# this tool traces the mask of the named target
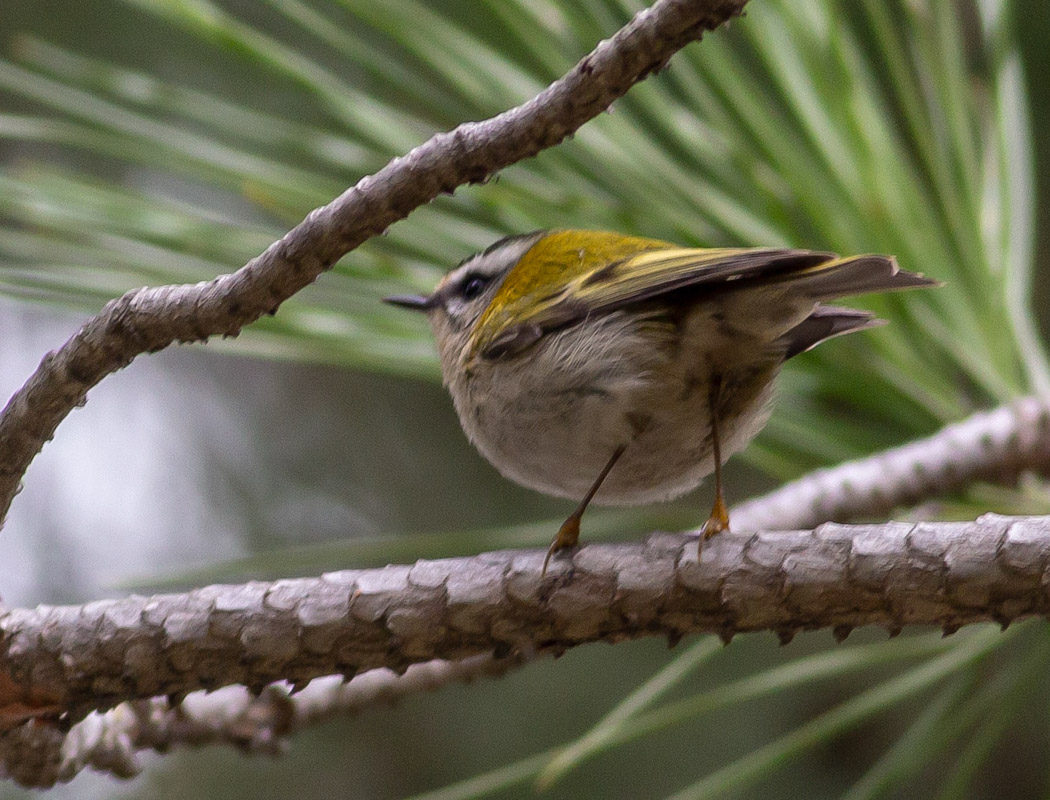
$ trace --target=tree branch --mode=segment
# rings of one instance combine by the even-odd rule
[[[48,354],[26,384],[14,395],[0,415],[0,522],[4,518],[27,467],[67,414],[85,401],[88,390],[109,374],[126,366],[139,354],[160,350],[175,342],[201,341],[215,335],[232,336],[264,314],[275,313],[279,305],[333,266],[343,255],[442,193],[451,193],[460,185],[485,181],[498,171],[558,143],[609,106],[637,82],[662,68],[676,51],[741,11],[746,0],[661,0],[643,11],[609,40],[602,42],[567,74],[531,100],[486,121],[468,123],[436,136],[357,184],[327,206],[312,211],[303,222],[238,271],[200,284],[137,289],[109,303],[58,350]]]
[[[587,545],[555,563],[547,579],[540,578],[543,550],[506,551],[378,569],[337,572],[316,578],[202,588],[188,593],[94,602],[84,606],[11,610],[0,616],[0,670],[22,690],[72,713],[73,718],[125,701],[167,695],[179,699],[188,692],[238,683],[259,690],[281,679],[301,684],[322,675],[346,675],[381,667],[399,671],[428,660],[557,652],[583,643],[662,635],[674,641],[687,634],[716,633],[727,639],[742,631],[771,630],[788,639],[798,630],[831,627],[841,634],[855,626],[876,624],[897,632],[906,624],[934,624],[950,631],[966,623],[992,619],[1005,624],[1021,616],[1047,613],[1048,601],[1045,583],[1050,555],[1050,517],[1010,518],[989,515],[975,522],[845,526],[829,524],[812,531],[722,534],[708,543],[699,562],[694,535],[655,534],[643,543]]]
[[[1025,397],[988,412],[977,413],[926,438],[858,460],[811,473],[772,492],[733,507],[731,516],[735,528],[743,530],[781,530],[813,527],[828,521],[883,517],[897,508],[963,489],[977,479],[1009,484],[1025,471],[1050,473],[1050,397]]]
[[[126,776],[137,772],[136,750],[223,741],[253,750],[273,749],[300,727],[335,714],[357,711],[364,705],[475,677],[498,675],[521,663],[523,653],[515,651],[505,658],[479,654],[456,662],[436,660],[410,666],[403,676],[384,668],[368,671],[344,685],[337,679],[320,679],[292,697],[271,685],[257,699],[242,689],[231,688],[206,697],[196,692],[174,707],[164,698],[131,701],[103,714],[91,714],[68,734],[48,725],[20,726],[0,739],[0,762],[5,773],[30,786],[45,786],[71,778],[86,766]],[[1047,400],[1031,397],[952,425],[926,439],[838,467],[823,470],[734,508],[733,517],[737,530],[754,529],[761,523],[783,526],[876,514],[889,508],[958,489],[978,478],[1007,482],[1026,469],[1046,471],[1049,448]],[[999,552],[1009,566],[1012,552],[1024,556],[1034,590],[1045,565],[1039,540],[1044,520],[1025,520],[1023,529],[1010,534],[1012,546]],[[990,562],[976,567],[989,570],[984,584],[1000,608],[983,607],[979,616],[1004,622],[1022,613],[1046,613],[1037,590],[1032,598],[1012,598],[995,589],[996,567]],[[941,585],[941,579],[929,567],[894,563],[901,541],[898,535],[896,551],[885,551],[886,563],[869,571],[925,576],[929,585]],[[47,686],[18,690],[27,718],[50,700]],[[895,631],[905,621],[938,621],[950,630],[962,620],[947,615],[941,619],[875,620]],[[819,575],[821,565],[800,548],[790,555]],[[939,564],[975,564],[957,550],[950,561],[946,549]],[[775,630],[787,640],[801,621],[783,622]],[[829,622],[839,636],[847,633],[853,622]],[[779,585],[805,591],[804,584],[778,577]],[[915,547],[913,536],[907,548],[929,557],[929,548]],[[1024,553],[1026,539],[1038,547]],[[960,585],[954,594],[964,597],[966,589]],[[934,528],[918,526],[926,537]],[[851,542],[852,559],[857,559],[856,544]],[[726,586],[730,575],[716,582]]]
[[[26,786],[45,788],[70,780],[87,767],[122,777],[132,777],[142,769],[136,753],[148,749],[165,753],[174,746],[199,746],[226,743],[253,753],[280,754],[288,738],[301,729],[381,703],[393,703],[404,696],[437,689],[449,683],[502,675],[524,661],[520,656],[496,660],[489,656],[477,656],[458,662],[435,661],[414,665],[401,676],[387,669],[372,670],[346,683],[339,677],[318,678],[293,696],[282,685],[272,685],[257,696],[240,687],[228,687],[209,694],[195,692],[174,707],[165,697],[129,702],[102,714],[91,714],[67,732],[50,725],[25,725],[7,733],[0,743],[0,774]]]
[[[294,696],[273,685],[257,696],[233,686],[208,696],[196,692],[174,706],[165,698],[131,701],[102,714],[91,714],[67,735],[50,726],[23,726],[8,733],[0,743],[0,770],[29,786],[49,786],[60,780],[68,780],[86,766],[124,776],[138,772],[136,751],[147,748],[163,750],[177,744],[232,743],[253,751],[276,749],[294,731],[327,718],[450,683],[500,675],[522,663],[526,654],[515,652],[501,658],[481,654],[453,662],[439,659],[410,666],[402,676],[386,668],[367,671],[344,685],[341,679],[319,678]],[[1029,397],[948,427],[926,439],[841,466],[817,472],[732,509],[736,530],[798,526],[867,515],[958,489],[978,478],[1007,482],[1025,469],[1046,470],[1050,449],[1047,399]],[[793,627],[780,627],[778,632],[787,639]],[[39,691],[35,696],[37,708],[47,697]],[[26,717],[34,716],[33,706],[26,704]],[[843,636],[849,623],[835,629]],[[1033,570],[1042,570],[1038,560],[1030,565]],[[792,557],[802,559],[805,554],[798,550]]]

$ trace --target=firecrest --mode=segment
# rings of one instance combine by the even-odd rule
[[[581,501],[556,534],[543,565],[545,572],[552,553],[577,545],[581,518],[589,502],[626,506],[670,499],[694,488],[714,471],[716,498],[700,542],[729,527],[722,490],[721,464],[757,434],[769,417],[772,384],[784,361],[833,337],[882,324],[869,312],[823,304],[843,296],[937,285],[932,279],[900,270],[892,256],[865,255],[842,258],[830,253],[788,249],[684,248],[662,241],[597,231],[559,229],[503,238],[448,273],[430,296],[394,296],[386,302],[427,313],[437,340],[445,380],[466,436],[503,475],[532,489]]]

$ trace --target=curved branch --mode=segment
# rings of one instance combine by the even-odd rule
[[[426,660],[557,652],[583,643],[659,635],[675,640],[687,634],[715,632],[726,638],[743,631],[772,630],[787,638],[797,630],[830,627],[840,631],[872,623],[896,630],[907,624],[934,624],[949,630],[980,619],[1008,622],[1020,616],[1047,613],[1045,580],[1050,559],[1050,517],[1010,518],[989,515],[975,522],[845,526],[829,524],[812,531],[720,535],[708,543],[699,562],[695,536],[656,533],[643,543],[587,545],[556,563],[546,579],[541,578],[542,550],[506,551],[378,569],[338,572],[315,578],[203,588],[188,593],[94,602],[84,606],[11,610],[0,616],[0,671],[23,691],[78,716],[128,700],[168,695],[179,699],[188,692],[238,683],[259,690],[282,679],[298,684],[329,674],[351,675],[382,666],[399,672]]]
[[[1050,398],[1031,395],[990,411],[975,414],[930,436],[872,456],[814,472],[769,493],[733,507],[731,516],[735,528],[744,530],[781,530],[813,527],[828,521],[882,517],[896,509],[962,489],[978,479],[1008,484],[1025,471],[1050,473]]]
[[[25,385],[13,396],[0,415],[0,522],[4,518],[27,467],[67,414],[85,400],[88,390],[109,374],[126,366],[139,354],[157,351],[177,342],[201,341],[215,335],[232,336],[264,314],[275,313],[279,305],[333,266],[343,255],[442,193],[451,193],[460,185],[485,181],[498,171],[558,143],[608,107],[638,81],[663,68],[673,53],[740,12],[746,0],[661,0],[641,12],[610,39],[602,42],[567,74],[531,100],[486,121],[466,123],[449,132],[439,134],[345,192],[333,202],[310,213],[303,222],[238,271],[200,284],[137,289],[109,303],[58,350],[48,354]]]

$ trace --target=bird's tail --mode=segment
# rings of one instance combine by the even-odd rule
[[[843,307],[820,305],[803,321],[782,335],[779,340],[785,351],[785,358],[789,358],[811,349],[821,343],[837,336],[886,324],[884,320],[875,317],[871,312]]]
[[[784,274],[782,279],[791,283],[793,288],[800,290],[819,301],[832,300],[837,298],[873,292],[937,286],[940,282],[922,275],[901,270],[893,256],[873,255],[863,255],[841,258],[833,258],[824,262]]]

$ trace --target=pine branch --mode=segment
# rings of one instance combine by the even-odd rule
[[[481,654],[452,662],[439,659],[410,666],[403,676],[385,668],[366,671],[346,684],[321,677],[293,696],[273,685],[256,697],[241,688],[230,688],[211,695],[190,694],[182,704],[163,698],[131,701],[103,714],[93,714],[75,726],[69,736],[49,726],[24,726],[8,733],[0,748],[4,771],[28,785],[45,786],[70,778],[87,766],[125,776],[137,772],[137,749],[167,749],[176,744],[231,743],[254,751],[276,748],[296,730],[326,718],[450,683],[500,675],[524,662],[527,653],[515,651],[501,658]],[[822,470],[732,509],[737,530],[750,530],[765,522],[770,529],[874,514],[897,505],[921,501],[962,487],[978,478],[1008,482],[1024,469],[1044,469],[1050,448],[1047,400],[1032,396],[950,426],[928,438],[831,469]],[[39,691],[26,706],[27,718],[48,698]],[[778,632],[786,639],[795,628],[781,626]],[[843,636],[851,623],[843,622],[835,630]],[[1005,610],[1023,614],[1017,604]],[[1000,622],[1009,619],[1008,613],[999,613]],[[1029,566],[1041,571],[1038,559]],[[800,550],[792,558],[806,558]]]
[[[797,609],[770,624],[786,641],[798,629],[819,624],[789,597],[849,592],[849,586],[832,586],[842,574],[895,576],[897,591],[861,586],[861,594],[884,609],[866,620],[895,632],[906,623],[941,623],[947,632],[970,619],[994,619],[1003,624],[1018,615],[1047,612],[1037,576],[1045,573],[1047,521],[987,518],[977,523],[947,525],[834,527],[781,540],[773,533],[753,540],[741,533],[711,543],[702,564],[689,567],[690,544],[684,544],[685,569],[714,570],[720,548],[735,539],[710,591],[697,593],[708,598],[728,590],[757,602],[774,587],[785,593],[772,601]],[[44,786],[72,778],[86,766],[125,776],[139,770],[135,750],[223,740],[254,751],[275,748],[297,729],[327,716],[359,710],[368,704],[472,678],[502,674],[535,653],[521,641],[456,661],[434,659],[410,666],[402,676],[385,667],[364,672],[341,687],[324,677],[294,696],[272,685],[254,699],[244,690],[234,688],[206,697],[198,693],[178,702],[191,686],[180,689],[170,698],[134,699],[105,714],[91,714],[67,734],[52,725],[23,725],[0,738],[0,771],[27,785]],[[1032,397],[971,417],[923,440],[811,475],[732,509],[735,528],[743,531],[765,521],[773,528],[834,517],[846,519],[933,497],[980,479],[1008,482],[1025,469],[1047,470],[1048,401]],[[97,616],[84,616],[80,609],[47,610],[48,618],[37,618],[34,634],[20,628],[20,642],[56,636],[55,617],[68,620],[67,643],[85,643],[116,620],[136,613],[91,604]],[[7,724],[17,721],[20,701],[24,719],[69,709],[48,683],[8,684],[0,687]],[[629,545],[657,563],[625,571],[629,586],[655,591],[648,595],[651,608],[671,613],[658,592],[674,592],[675,577],[668,584],[666,544],[674,540],[663,538],[650,545]],[[174,595],[158,602],[174,606],[170,655],[194,662],[192,636],[180,640],[177,631],[209,629],[215,618],[205,609],[195,623],[183,614],[186,596]],[[101,648],[119,665],[124,651],[161,654],[164,650],[135,639]],[[37,650],[22,651],[26,675],[54,673],[54,667],[33,668]],[[850,615],[825,620],[841,637],[859,621]],[[909,586],[938,596],[934,607],[903,596]],[[490,554],[462,562],[466,574],[492,565]],[[771,537],[786,564],[777,572],[764,546]],[[204,597],[236,596],[243,587],[201,589]],[[557,583],[543,597],[577,597],[565,583]],[[88,677],[94,687],[121,683],[118,674]],[[363,572],[365,586],[392,574],[389,568]],[[1030,594],[1003,592],[1005,576],[1019,588],[1028,583]],[[280,582],[265,591],[294,592],[300,582]],[[615,604],[632,603],[631,594],[616,589],[611,592]],[[969,569],[967,581],[949,582],[947,574]],[[81,669],[68,655],[52,652],[50,658]],[[627,630],[602,634],[610,641],[640,632]],[[650,630],[675,638],[685,631],[671,627]],[[572,580],[595,583],[574,566]],[[727,638],[738,629],[707,625]],[[839,567],[837,573],[824,571],[829,554]],[[93,707],[88,691],[76,716]],[[572,609],[555,606],[547,610],[571,617]],[[725,618],[738,621],[740,614],[728,605]],[[547,642],[544,647],[558,653],[566,644]],[[397,610],[372,599],[382,610],[381,617]],[[969,531],[975,525],[983,535],[973,541]],[[608,564],[616,556],[606,553],[597,559]],[[96,705],[120,702],[119,694]],[[211,611],[225,619],[218,605]],[[457,612],[469,618],[474,609]],[[304,597],[302,610],[313,605]],[[745,551],[747,558],[733,569]]]
[[[772,492],[732,508],[733,525],[743,530],[781,530],[813,527],[824,522],[883,517],[895,509],[959,491],[978,479],[1006,485],[1015,481],[1023,471],[1050,473],[1050,397],[1030,396],[987,412],[977,413],[926,438],[858,460],[814,472]]]
[[[1050,517],[1012,518],[989,515],[975,522],[825,526],[809,531],[723,534],[708,542],[699,561],[695,535],[655,534],[643,543],[585,545],[568,558],[556,559],[546,579],[540,577],[543,550],[505,551],[377,569],[345,571],[314,578],[207,587],[186,593],[93,602],[84,606],[9,610],[0,617],[0,673],[11,677],[17,687],[77,717],[125,701],[239,684],[258,690],[279,679],[301,685],[324,674],[352,675],[381,666],[398,672],[431,659],[459,660],[480,655],[556,653],[584,643],[660,635],[675,641],[688,634],[715,633],[727,639],[739,632],[773,630],[787,639],[800,629],[832,628],[841,633],[860,625],[880,625],[894,632],[909,624],[941,625],[947,632],[969,622],[994,620],[1005,624],[1021,616],[1046,613],[1048,600],[1042,583],[1050,557]]]
[[[83,769],[91,768],[121,777],[132,777],[142,770],[137,752],[148,749],[165,753],[175,746],[232,745],[250,753],[280,754],[290,736],[305,728],[382,703],[392,704],[402,697],[436,689],[453,682],[500,676],[523,662],[521,657],[498,659],[478,655],[458,662],[435,661],[414,665],[401,675],[385,669],[369,671],[346,683],[339,677],[319,678],[294,695],[283,685],[272,685],[256,696],[242,687],[231,686],[209,694],[197,691],[176,705],[161,697],[124,703],[105,713],[90,715],[67,732],[54,725],[24,725],[7,733],[0,743],[0,773],[30,787],[43,788],[71,780]]]
[[[27,785],[42,786],[70,779],[86,765],[124,776],[136,770],[135,750],[224,740],[252,750],[275,747],[296,729],[325,717],[448,683],[504,673],[534,653],[504,645],[488,653],[453,662],[437,659],[409,666],[403,676],[384,668],[368,670],[338,689],[326,678],[291,696],[271,685],[256,700],[242,690],[231,689],[203,700],[192,693],[183,704],[160,698],[134,700],[77,724],[69,735],[49,725],[21,726],[0,739],[0,762],[4,771]],[[1030,397],[952,425],[924,440],[816,473],[733,509],[736,530],[752,529],[765,520],[773,528],[812,519],[816,525],[833,516],[843,520],[955,490],[978,478],[1009,482],[1025,469],[1046,470],[1048,426],[1047,400]],[[915,526],[921,538],[901,532],[913,530],[903,525],[828,529],[816,534],[790,534],[812,544],[782,542],[794,567],[805,564],[810,576],[832,584],[842,572],[821,574],[828,547],[849,549],[848,563],[868,564],[868,573],[896,575],[904,592],[909,581],[933,591],[949,585],[941,573],[948,566],[970,568],[973,585],[999,606],[982,608],[972,619],[994,619],[1002,623],[1025,613],[1046,613],[1035,576],[1044,572],[1046,548],[1038,541],[1049,524],[1044,520],[1021,520],[1008,533],[1010,548],[998,549],[985,539],[979,563],[966,530],[973,525],[1000,530],[1006,542],[1008,519],[992,517],[962,526]],[[53,686],[32,684],[30,688],[0,687],[9,723],[17,718],[17,702],[24,702],[24,718],[36,716],[51,703],[53,713],[66,709],[52,693]],[[870,621],[896,631],[906,622],[936,622],[949,631],[969,617],[948,612],[941,616],[877,616]],[[737,586],[737,594],[749,594],[742,578],[755,572],[728,565],[714,581],[716,587]],[[84,622],[85,629],[66,632],[70,641],[88,641],[97,625],[75,609],[57,612],[60,618]],[[996,588],[1000,573],[1031,585],[1032,597],[1010,596]],[[822,591],[785,573],[777,573],[766,586],[792,587],[792,593]],[[628,571],[634,583],[657,591],[667,572],[658,564],[653,575]],[[798,627],[814,627],[813,619],[782,619],[773,627],[786,641]],[[749,559],[770,564],[761,547],[740,547],[740,533],[729,555],[746,549]],[[22,630],[22,638],[55,634],[49,621],[37,620],[35,635]],[[730,540],[714,540],[700,569],[714,568],[716,549]],[[894,534],[882,552],[886,563],[875,561],[884,528]],[[857,621],[828,620],[840,637]],[[912,609],[909,601],[894,600],[885,593],[886,608]],[[667,567],[662,547],[635,545],[644,554],[655,553]],[[141,641],[106,647],[119,655],[127,647],[142,651]],[[238,592],[238,587],[202,589],[206,596]],[[461,567],[469,573],[475,561],[491,566],[491,556],[480,556]],[[948,597],[966,597],[966,586],[961,582]],[[382,581],[389,569],[364,573]],[[102,618],[121,618],[126,612],[105,611]],[[805,546],[816,546],[824,555],[808,556]],[[863,533],[859,541],[848,541],[851,529]],[[195,645],[183,640],[188,660]],[[34,656],[28,652],[25,663],[29,675]],[[86,696],[77,715],[93,705]],[[207,621],[197,621],[200,630],[212,625],[206,611]],[[632,634],[611,632],[608,641]],[[682,631],[659,630],[675,639]],[[652,608],[660,608],[661,600],[652,594]],[[726,637],[736,629],[720,628],[717,632]],[[563,594],[569,587],[558,583],[553,589]],[[192,687],[184,687],[172,699],[176,701]],[[117,676],[98,676],[102,685]],[[556,652],[566,645],[546,643]],[[182,616],[175,629],[190,623]],[[617,603],[629,598],[616,591]]]
[[[208,587],[185,594],[95,602],[84,606],[9,611],[0,616],[0,720],[15,726],[0,738],[0,771],[26,785],[43,786],[70,779],[86,765],[127,776],[136,770],[135,749],[224,740],[255,751],[274,747],[300,726],[388,698],[483,674],[499,674],[524,659],[593,641],[615,642],[647,635],[666,635],[671,642],[691,633],[715,633],[727,640],[740,631],[773,630],[786,642],[799,630],[829,627],[842,639],[857,625],[882,625],[894,634],[910,623],[940,625],[947,635],[966,623],[992,620],[1004,625],[1020,617],[1047,614],[1050,604],[1045,587],[1050,558],[1050,517],[1012,518],[989,515],[975,522],[825,526],[812,531],[722,534],[706,544],[700,560],[693,535],[655,534],[642,544],[591,544],[558,561],[547,578],[540,578],[543,550],[509,551],[270,583]],[[347,676],[364,671],[344,687],[327,679],[290,698],[270,682],[286,680],[301,688],[313,678],[331,674]],[[185,693],[237,683],[255,687],[258,700],[237,689],[213,699],[196,695],[182,705]],[[67,737],[64,726],[94,711],[122,703],[114,712],[85,719]],[[59,722],[17,725],[21,718],[60,715]]]
[[[85,401],[88,390],[108,375],[128,365],[137,355],[162,349],[173,343],[202,341],[214,336],[236,336],[244,326],[278,309],[281,303],[315,280],[350,251],[442,193],[451,193],[460,185],[486,181],[503,168],[557,144],[608,107],[636,83],[664,67],[675,52],[740,12],[746,0],[661,0],[641,12],[610,39],[602,42],[567,74],[531,100],[488,120],[463,124],[452,131],[439,134],[345,192],[328,205],[311,212],[304,221],[239,270],[201,284],[136,289],[109,303],[58,350],[48,354],[24,386],[12,397],[0,415],[0,521],[4,518],[29,464],[68,413]]]

